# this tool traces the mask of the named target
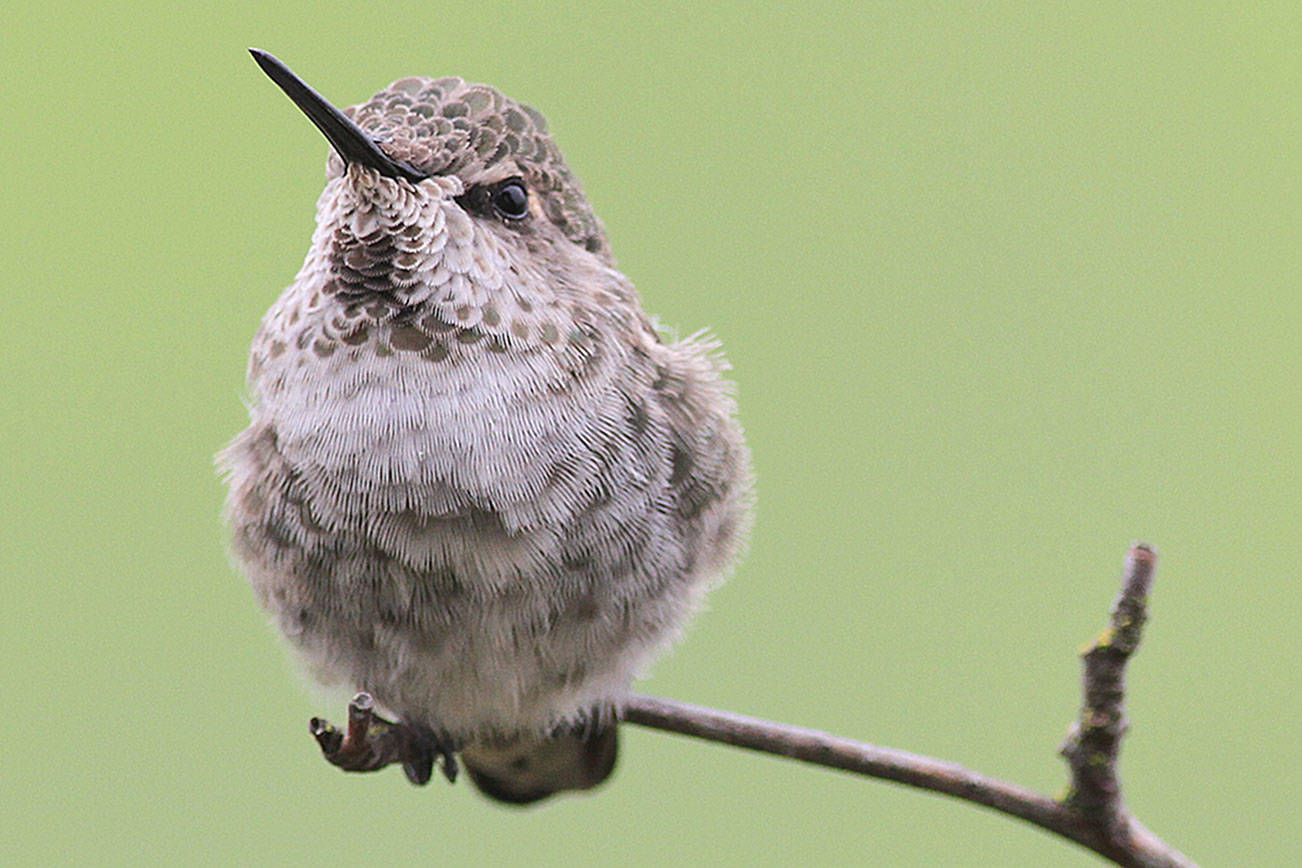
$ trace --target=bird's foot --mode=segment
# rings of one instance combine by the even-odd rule
[[[406,726],[413,740],[415,748],[419,753],[419,757],[403,762],[403,768],[409,781],[416,785],[424,785],[431,777],[435,759],[441,760],[440,770],[449,783],[454,783],[459,773],[459,765],[456,756],[457,747],[447,736],[439,733],[427,726],[412,724]]]
[[[375,715],[373,698],[368,693],[358,693],[350,703],[347,729],[342,731],[320,717],[310,720],[310,731],[317,741],[327,761],[345,771],[364,772],[376,771],[394,763],[401,763],[409,781],[417,785],[424,785],[430,780],[436,760],[441,760],[441,770],[449,782],[454,782],[458,772],[455,743],[427,726],[393,722]]]

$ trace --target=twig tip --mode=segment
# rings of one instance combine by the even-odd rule
[[[1131,546],[1129,554],[1132,559],[1151,562],[1156,560],[1157,552],[1153,546],[1145,542],[1138,541]]]

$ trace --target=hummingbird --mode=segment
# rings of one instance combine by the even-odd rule
[[[250,423],[218,456],[229,487],[225,510],[235,558],[288,643],[319,681],[366,692],[401,724],[426,735],[446,765],[460,759],[477,788],[493,799],[518,805],[603,783],[615,767],[619,704],[731,568],[748,535],[753,497],[751,466],[719,343],[703,334],[677,340],[644,312],[633,284],[618,270],[604,229],[538,112],[491,87],[455,78],[404,77],[358,105],[340,111],[272,55],[252,49],[256,62],[325,136],[331,149],[311,243],[301,270],[266,313],[254,338],[247,371]]]

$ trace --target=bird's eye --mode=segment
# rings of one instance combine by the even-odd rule
[[[523,219],[529,212],[529,204],[527,191],[522,180],[517,178],[513,178],[500,183],[493,191],[491,200],[494,208],[502,216],[508,219],[515,220]]]

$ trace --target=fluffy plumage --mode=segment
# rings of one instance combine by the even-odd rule
[[[220,456],[231,482],[227,508],[237,557],[284,634],[322,680],[367,691],[401,719],[430,727],[460,745],[473,778],[488,794],[516,803],[599,783],[614,765],[613,710],[635,677],[678,633],[706,590],[731,564],[746,532],[750,497],[749,461],[716,345],[703,340],[667,341],[644,314],[633,286],[615,268],[604,232],[537,113],[488,87],[451,79],[409,78],[347,113],[391,155],[432,175],[414,184],[332,156],[310,250],[301,271],[268,312],[254,340],[249,368],[251,423]],[[507,179],[520,179],[529,192],[529,215],[517,221],[494,212],[488,192]]]

